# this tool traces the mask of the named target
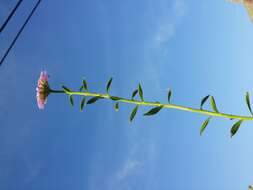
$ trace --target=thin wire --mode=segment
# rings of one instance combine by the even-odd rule
[[[36,10],[41,1],[42,0],[38,0],[34,7],[33,8],[29,15],[20,29],[12,42],[2,58],[0,62],[0,67],[9,53],[11,49],[12,49],[15,44],[15,43],[19,37],[25,27]]]
[[[7,18],[3,24],[0,29],[0,34],[2,32],[12,17],[15,13],[18,8],[22,2],[24,0],[19,0],[16,5]]]

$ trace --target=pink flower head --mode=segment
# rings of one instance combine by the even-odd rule
[[[48,82],[49,76],[46,71],[42,71],[40,74],[40,77],[39,77],[36,89],[37,93],[37,102],[39,109],[44,109],[44,107],[46,103],[47,98],[50,92],[50,90]]]

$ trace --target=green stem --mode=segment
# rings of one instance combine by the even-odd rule
[[[60,90],[54,90],[50,89],[50,93],[66,93],[64,91]]]
[[[173,104],[164,104],[156,102],[151,102],[135,100],[125,98],[117,97],[118,98],[117,102],[120,102],[132,104],[146,106],[152,106],[154,107],[161,106],[164,108],[175,109],[189,112],[198,113],[204,115],[206,115],[216,117],[221,117],[230,119],[249,120],[253,120],[253,117],[249,116],[245,116],[229,114],[225,113],[209,111],[208,110],[198,109],[193,108],[179,105]],[[112,96],[108,94],[104,94],[87,92],[77,92],[73,91],[67,92],[55,90],[51,90],[52,93],[65,93],[69,95],[74,95],[92,97],[99,97],[107,99],[111,99]]]

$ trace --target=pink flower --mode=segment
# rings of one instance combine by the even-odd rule
[[[50,90],[48,82],[49,76],[46,71],[42,71],[40,74],[40,77],[39,77],[36,89],[37,93],[37,102],[39,109],[44,109],[44,107],[46,103],[47,98],[50,92]]]

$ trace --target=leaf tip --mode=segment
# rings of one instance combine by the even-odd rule
[[[106,90],[107,93],[109,93],[109,92],[113,78],[111,76],[107,83]]]

